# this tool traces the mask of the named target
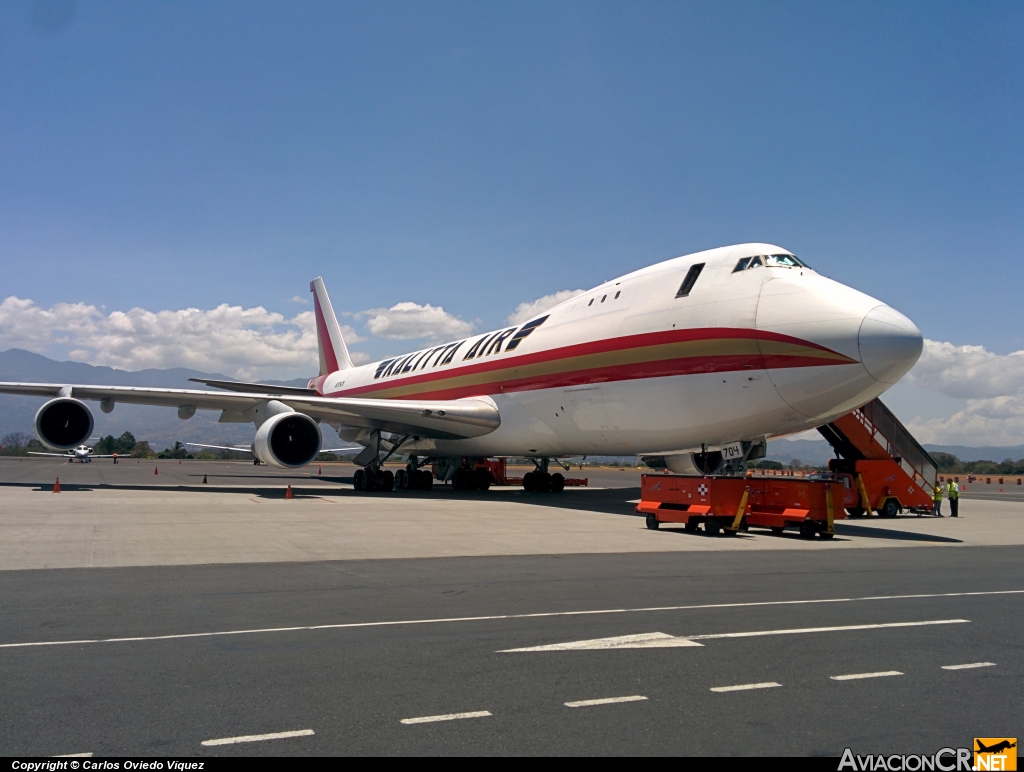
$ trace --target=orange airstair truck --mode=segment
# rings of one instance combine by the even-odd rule
[[[678,523],[691,533],[702,526],[708,535],[733,534],[752,526],[768,528],[776,534],[795,526],[804,538],[833,538],[835,520],[876,512],[881,516],[894,517],[901,511],[929,511],[932,505],[930,492],[936,477],[936,464],[896,418],[878,399],[818,429],[840,456],[829,463],[829,472],[801,478],[748,473],[748,477],[644,474],[641,479],[641,500],[635,511],[646,516],[647,528],[656,529],[663,523]]]

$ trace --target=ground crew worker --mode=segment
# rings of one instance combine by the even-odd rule
[[[940,482],[937,481],[933,490],[933,500],[934,504],[933,511],[933,516],[942,517],[941,509],[943,488]]]
[[[118,457],[116,452],[115,452],[112,454],[113,458],[113,464],[117,465],[117,459]]]
[[[958,517],[958,506],[960,493],[959,486],[954,480],[950,479],[947,485],[947,490],[951,512],[951,517]]]

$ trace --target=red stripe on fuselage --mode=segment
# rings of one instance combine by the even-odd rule
[[[786,368],[848,364],[856,361],[845,357],[838,361],[806,356],[772,355],[765,357],[759,355],[716,355],[687,357],[588,369],[481,384],[419,392],[394,399],[450,399],[504,391],[518,391],[676,375],[771,368]],[[382,378],[369,384],[324,395],[341,397],[372,396],[373,392],[413,386],[437,381],[581,356],[681,342],[723,339],[750,339],[780,342],[818,350],[840,357],[844,356],[823,346],[783,334],[740,328],[705,328],[648,333],[599,340],[506,358],[501,357],[453,369],[443,366],[422,374],[401,378]]]

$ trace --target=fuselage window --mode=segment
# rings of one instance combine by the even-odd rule
[[[531,321],[522,326],[515,334],[505,347],[506,352],[510,351],[518,347],[520,343],[534,331],[538,327],[549,317],[546,314],[545,316]]]
[[[605,302],[607,295],[604,295],[601,300],[601,303]]]
[[[677,298],[688,296],[693,288],[705,264],[703,263],[691,266],[685,277],[683,282],[676,295]]]
[[[752,259],[750,257],[746,257],[739,260],[733,272],[739,272],[745,270]]]
[[[593,297],[588,304],[588,307],[592,305],[594,301]]]
[[[621,293],[621,291],[617,291],[613,299],[618,299]]]

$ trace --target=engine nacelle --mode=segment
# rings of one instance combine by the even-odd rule
[[[87,441],[91,435],[94,427],[94,420],[90,410],[82,401],[69,397],[60,397],[45,403],[38,411],[35,418],[35,431],[39,439],[50,448],[57,450],[70,450]]]
[[[303,466],[313,461],[321,449],[322,437],[317,423],[310,417],[297,412],[287,412],[274,415],[267,419],[257,431],[253,443],[253,452],[260,461],[281,468],[294,468]]]

